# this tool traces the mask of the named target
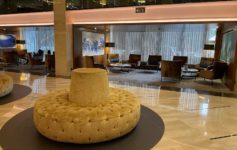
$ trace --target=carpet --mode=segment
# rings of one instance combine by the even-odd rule
[[[31,93],[32,89],[30,87],[18,84],[14,84],[14,86],[12,92],[10,94],[0,98],[0,105],[2,105],[13,102],[14,101],[20,100],[20,99],[25,97]]]

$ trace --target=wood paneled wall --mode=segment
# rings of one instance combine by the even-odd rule
[[[236,79],[237,81],[237,37],[236,39],[232,39],[236,41],[236,45],[234,49],[232,51],[230,62],[228,65],[228,69],[223,80],[223,81],[228,88],[232,91],[233,91],[237,90]],[[221,43],[220,48],[222,47],[222,39],[225,33],[229,32],[234,29],[237,25],[237,24],[231,25],[233,24],[226,24],[221,28],[222,32],[220,39],[221,39]],[[221,51],[220,49],[220,53],[215,55],[221,55]]]

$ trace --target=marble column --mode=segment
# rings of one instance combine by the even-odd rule
[[[55,50],[56,72],[56,76],[62,77],[66,77],[70,76],[72,65],[72,25],[67,23],[66,12],[66,4],[65,0],[54,0],[54,20],[55,46]]]

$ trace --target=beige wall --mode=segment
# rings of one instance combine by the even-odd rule
[[[30,13],[16,14],[0,15],[0,26],[25,26],[42,25],[53,25],[54,23],[54,16],[53,12],[40,12],[38,13]]]

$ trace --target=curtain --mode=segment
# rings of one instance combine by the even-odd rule
[[[119,25],[111,27],[110,41],[115,43],[115,48],[111,49],[111,53],[119,53],[122,60],[128,60],[129,54],[142,54],[142,61],[147,61],[149,55],[162,55],[162,60],[172,60],[174,56],[188,56],[188,63],[193,64],[198,64],[203,54],[203,47],[206,42],[207,32],[207,28],[208,29],[206,24],[165,24],[163,25],[135,25],[127,26]]]
[[[28,52],[36,52],[40,49],[44,51],[45,51],[45,53],[49,50],[52,52],[50,53],[54,52],[54,28],[52,27],[22,27],[21,30],[21,39],[26,41],[25,48],[26,48]]]

